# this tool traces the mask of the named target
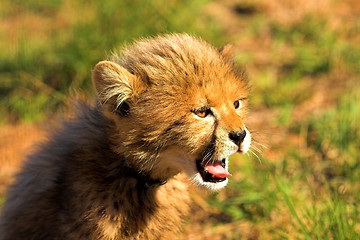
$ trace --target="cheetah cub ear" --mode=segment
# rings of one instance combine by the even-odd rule
[[[227,60],[231,62],[233,61],[235,55],[234,50],[234,49],[233,45],[229,44],[226,45],[219,49],[219,53]]]
[[[129,112],[131,100],[143,90],[143,85],[141,81],[138,77],[131,73],[127,70],[119,65],[113,62],[109,61],[100,61],[95,67],[92,74],[92,79],[94,87],[101,104],[108,104],[113,107],[113,111],[120,113],[122,115],[127,115]]]

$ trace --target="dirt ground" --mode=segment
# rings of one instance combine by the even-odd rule
[[[44,130],[40,127],[34,124],[21,124],[17,125],[8,125],[0,126],[0,166],[1,164],[0,173],[0,195],[4,194],[7,186],[13,181],[14,175],[19,169],[24,158],[35,148],[35,144],[41,141],[44,137]]]

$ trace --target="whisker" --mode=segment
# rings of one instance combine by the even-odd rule
[[[208,164],[212,161],[212,153],[209,151],[208,153],[207,151],[202,160],[203,164],[204,162],[206,166]]]
[[[248,150],[254,155],[254,157],[255,155],[258,160],[261,165],[262,163],[262,162],[260,158],[255,152],[250,149]]]
[[[256,147],[252,145],[251,148],[260,154],[262,154],[262,150],[257,147]]]
[[[203,160],[205,160],[206,161],[211,159],[211,154],[212,153],[208,152],[204,155]]]
[[[256,144],[262,147],[263,148],[267,149],[269,148],[265,145],[253,140],[252,143],[255,144]]]

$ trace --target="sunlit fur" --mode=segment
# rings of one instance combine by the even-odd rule
[[[247,93],[246,77],[243,72],[236,69],[228,55],[223,56],[219,51],[200,39],[183,34],[181,35],[170,35],[154,39],[145,39],[124,50],[120,56],[115,54],[107,61],[99,63],[94,72],[94,81],[100,98],[110,106],[107,116],[114,120],[120,134],[116,148],[119,153],[126,153],[136,157],[133,164],[146,171],[150,170],[154,177],[169,178],[168,174],[153,168],[156,163],[156,157],[164,150],[171,146],[179,146],[184,152],[193,155],[188,161],[194,163],[194,158],[199,158],[210,143],[213,134],[216,135],[215,144],[215,153],[211,158],[227,157],[239,149],[228,137],[229,131],[246,129],[243,122],[246,115]],[[112,113],[114,106],[118,106],[127,99],[131,109],[131,113],[126,119]],[[209,106],[215,114],[204,119],[199,119],[190,111],[204,106]],[[245,153],[249,148],[251,139],[249,131],[243,144]],[[234,101],[245,98],[240,109],[235,110],[233,106]],[[172,173],[176,173],[184,169],[170,167]],[[138,126],[131,126],[128,122],[138,124]],[[230,152],[224,156],[224,152]],[[128,96],[124,92],[129,92]]]
[[[251,145],[251,134],[244,125],[247,109],[248,92],[245,74],[236,68],[232,60],[231,48],[227,46],[220,51],[201,39],[184,34],[176,34],[141,40],[112,55],[108,60],[99,62],[94,68],[92,78],[98,102],[93,106],[85,104],[80,106],[76,118],[66,121],[61,129],[50,135],[49,141],[43,144],[38,152],[30,156],[8,193],[0,221],[0,240],[37,239],[176,239],[182,221],[190,208],[186,182],[217,191],[225,186],[232,178],[214,183],[203,180],[196,166],[196,160],[204,164],[226,159],[226,169],[228,169],[229,156],[236,152],[246,153]],[[229,132],[246,131],[246,137],[239,144],[230,139]],[[165,184],[150,187],[144,176]],[[198,109],[205,109],[210,114],[196,115]]]

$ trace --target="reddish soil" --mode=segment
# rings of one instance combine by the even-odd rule
[[[1,132],[0,144],[0,195],[3,195],[7,186],[13,181],[14,175],[19,169],[22,162],[26,155],[34,149],[34,144],[44,139],[44,131],[38,126],[34,124],[21,124],[16,126],[10,125],[0,126],[0,134]]]

